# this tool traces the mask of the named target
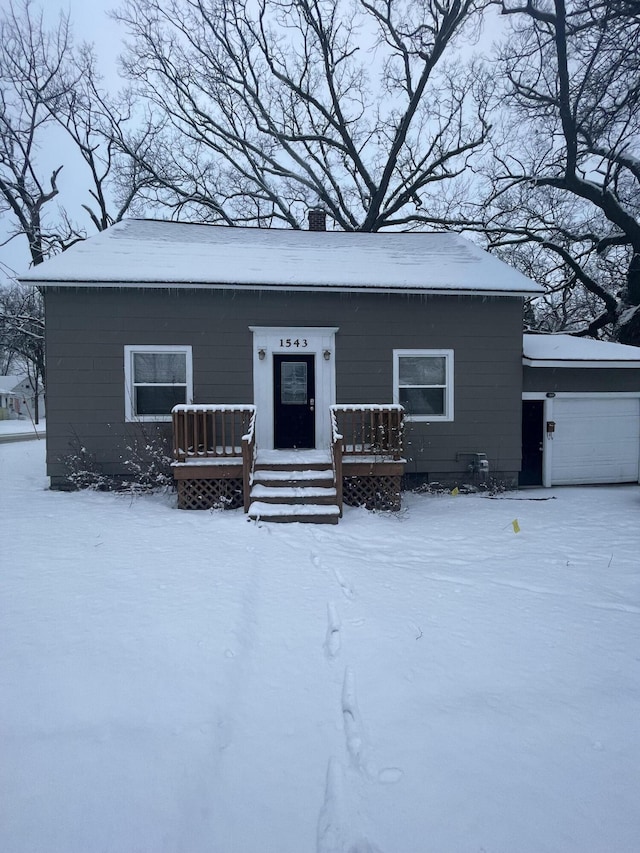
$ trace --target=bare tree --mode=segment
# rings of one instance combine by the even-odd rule
[[[0,19],[0,212],[7,224],[3,243],[26,237],[32,266],[40,264],[50,255],[64,250],[87,235],[82,219],[88,215],[91,227],[101,231],[120,218],[136,204],[141,182],[149,178],[125,152],[121,141],[131,118],[132,104],[125,96],[116,103],[101,90],[94,54],[89,47],[73,48],[69,19],[62,14],[50,30],[45,26],[42,14],[29,0],[10,2]],[[0,346],[8,358],[21,358],[35,387],[44,382],[44,332],[42,304],[39,292],[13,284],[0,288]],[[79,200],[74,210],[60,204],[61,176],[63,165],[78,198],[88,197],[86,204]],[[44,153],[53,150],[60,159],[47,172],[41,165]],[[12,271],[6,269],[6,277],[12,279]]]
[[[64,129],[72,144],[73,150],[80,154],[85,167],[89,200],[80,205],[97,231],[101,231],[123,218],[126,214],[139,209],[138,203],[141,189],[150,183],[149,175],[139,167],[138,160],[125,152],[135,134],[128,127],[139,120],[135,116],[131,92],[113,96],[102,89],[95,53],[91,46],[83,45],[72,54],[70,65],[76,83],[49,104],[52,117]]]
[[[32,264],[39,264],[53,248],[63,246],[72,235],[59,222],[47,223],[46,214],[59,192],[59,181],[62,165],[56,165],[46,176],[38,165],[38,150],[44,129],[52,123],[50,105],[72,87],[75,81],[68,77],[67,60],[71,49],[68,19],[61,15],[56,27],[48,33],[43,26],[42,13],[36,13],[28,0],[17,7],[11,1],[0,23],[0,213],[8,213],[12,223],[7,241],[23,234],[27,239]]]
[[[120,141],[132,116],[132,105],[127,97],[111,98],[102,90],[93,50],[87,46],[73,47],[69,18],[61,14],[56,24],[47,30],[41,13],[29,0],[11,1],[0,21],[0,212],[7,213],[11,224],[5,242],[23,236],[27,238],[32,264],[38,265],[50,254],[63,250],[87,235],[78,212],[88,216],[93,228],[102,230],[121,218],[137,200],[141,180],[147,179],[123,151]],[[67,185],[72,185],[79,198],[88,193],[87,203],[77,202],[77,211],[60,204],[61,174],[65,164],[69,164]],[[55,151],[59,159],[47,173],[41,165],[45,148],[50,155],[52,138],[56,140]],[[53,135],[57,126],[58,138]]]
[[[0,289],[0,339],[4,352],[9,358],[9,362],[17,362],[24,367],[34,389],[35,410],[33,415],[36,424],[40,421],[38,388],[44,387],[45,372],[44,313],[41,295],[37,289],[16,284]]]
[[[545,323],[581,334],[610,336],[627,343],[640,343],[640,63],[640,20],[637,3],[620,0],[581,0],[566,4],[564,0],[529,0],[525,3],[501,2],[502,12],[513,20],[511,35],[500,51],[498,68],[502,76],[496,91],[506,115],[501,144],[495,146],[490,199],[480,218],[491,243],[525,267],[534,256],[548,290],[547,300],[540,306]]]
[[[460,36],[477,24],[484,0],[254,0],[127,0],[117,15],[133,37],[124,65],[138,92],[150,105],[150,116],[162,122],[157,145],[147,147],[144,164],[157,191],[153,200],[170,205],[175,215],[223,222],[300,227],[307,208],[322,204],[340,229],[376,231],[382,228],[442,223],[455,199],[454,183],[462,176],[471,156],[485,144],[489,127],[475,72],[445,63]]]

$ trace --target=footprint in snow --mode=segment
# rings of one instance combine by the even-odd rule
[[[335,658],[339,653],[341,645],[341,623],[339,615],[334,604],[329,602],[327,606],[327,614],[328,620],[327,631],[324,646],[327,657],[331,659]]]
[[[378,781],[384,784],[395,784],[402,778],[403,774],[402,769],[395,767],[382,768],[378,773]]]
[[[346,667],[344,677],[342,696],[342,707],[343,721],[347,750],[355,766],[361,769],[365,769],[363,760],[364,744],[361,722],[356,697],[355,676],[351,667]]]
[[[354,592],[352,588],[342,575],[338,568],[333,568],[334,574],[344,596],[348,599],[354,599]]]
[[[379,847],[366,839],[360,839],[353,845],[349,849],[348,853],[382,853]]]
[[[344,849],[346,841],[345,800],[344,768],[336,759],[331,758],[328,765],[324,801],[319,816],[317,830],[317,853],[335,853],[335,851]]]

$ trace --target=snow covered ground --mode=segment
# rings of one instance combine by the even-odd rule
[[[409,496],[401,514],[386,515],[348,509],[338,527],[255,525],[238,512],[179,512],[170,498],[48,492],[44,475],[42,441],[0,445],[0,517],[2,524],[0,591],[0,849],[9,853],[477,853],[628,853],[640,850],[640,635],[639,486],[536,490],[502,496]]]
[[[43,418],[37,426],[29,419],[8,419],[6,420],[0,420],[0,440],[5,436],[13,436],[19,434],[32,434],[36,433],[43,436],[45,432],[46,423]]]

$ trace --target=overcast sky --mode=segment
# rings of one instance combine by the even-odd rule
[[[121,51],[123,32],[123,28],[109,17],[109,12],[118,8],[120,4],[119,0],[68,0],[66,4],[61,4],[58,11],[69,12],[77,44],[84,41],[95,44],[99,59],[102,72],[109,80],[113,79],[117,81],[117,56]]]

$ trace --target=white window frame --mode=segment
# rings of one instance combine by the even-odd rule
[[[186,386],[185,403],[191,404],[193,400],[193,382],[192,347],[188,345],[125,345],[124,351],[125,399],[125,422],[171,422],[171,412],[164,415],[136,415],[134,403],[135,399],[133,377],[133,356],[137,353],[183,353],[186,357]]]
[[[441,415],[413,414],[405,413],[406,420],[416,422],[450,422],[454,420],[454,351],[450,349],[393,349],[393,403],[400,404],[400,386],[399,379],[400,357],[436,357],[445,358],[446,381],[444,399],[445,412]],[[424,387],[443,387],[441,386],[420,386]]]

